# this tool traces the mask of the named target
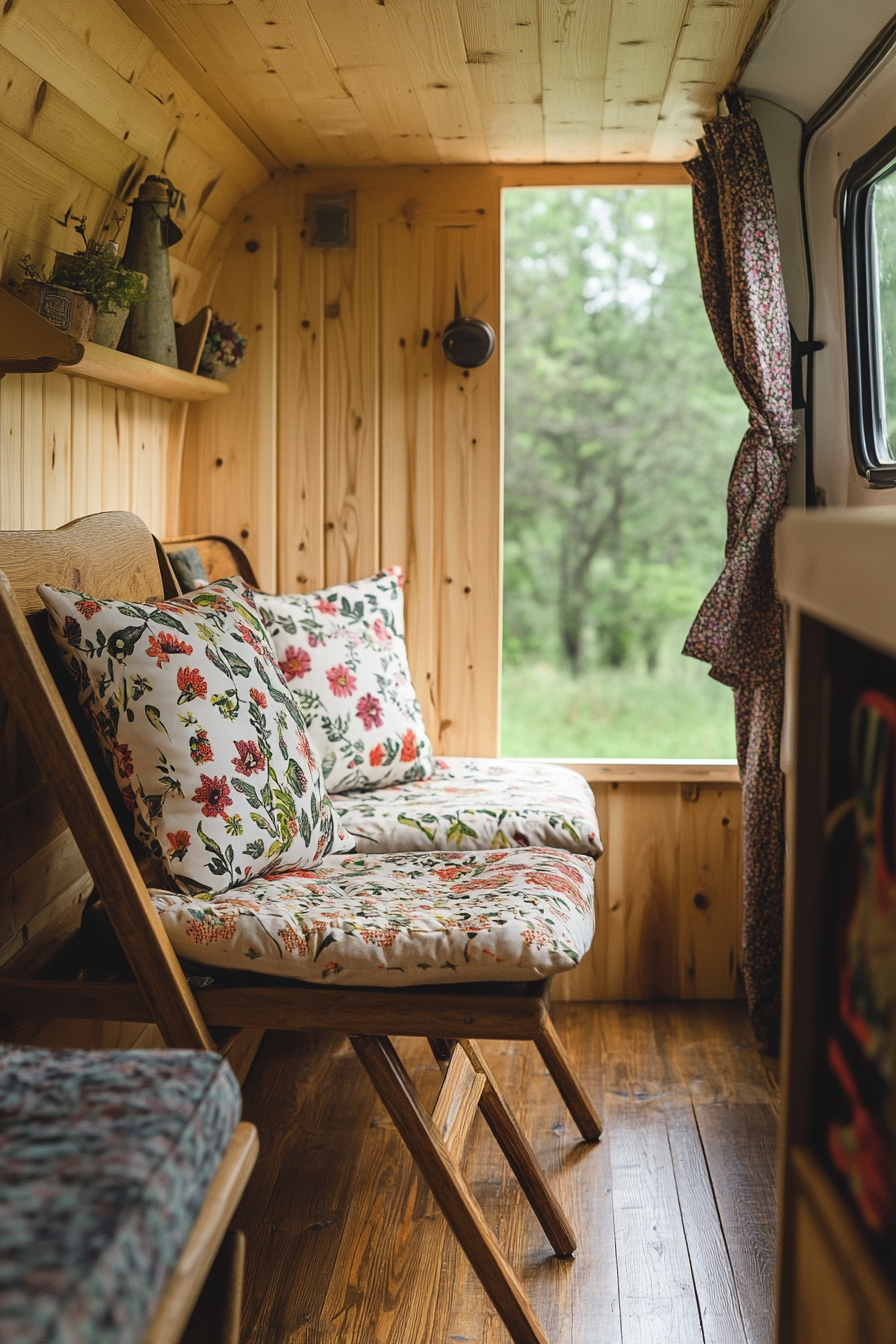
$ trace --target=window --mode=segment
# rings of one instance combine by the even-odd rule
[[[891,488],[896,485],[896,131],[892,133],[854,164],[845,178],[842,215],[849,368],[851,434],[857,469],[874,487]]]
[[[504,626],[502,749],[505,756],[731,758],[735,749],[731,691],[708,677],[706,665],[681,656],[682,643],[701,602],[723,567],[727,481],[745,425],[746,411],[718,351],[705,313],[695,251],[690,188],[672,187],[513,189],[504,193],[505,333]]]

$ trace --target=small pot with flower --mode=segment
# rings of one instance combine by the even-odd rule
[[[213,313],[205,343],[199,361],[198,373],[202,376],[218,380],[227,379],[243,361],[248,338],[240,334],[235,323],[224,321],[217,313]]]
[[[86,217],[73,217],[76,231],[84,241],[84,249],[77,253],[58,253],[50,276],[27,255],[19,262],[26,278],[15,287],[15,295],[52,323],[78,340],[92,340],[115,349],[130,307],[144,299],[146,279],[142,274],[124,269],[119,258],[117,241],[100,242],[86,237]],[[115,216],[120,228],[125,216]]]

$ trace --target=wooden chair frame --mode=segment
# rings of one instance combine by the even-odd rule
[[[215,1338],[222,1344],[239,1344],[245,1250],[245,1238],[241,1232],[230,1229],[230,1224],[254,1168],[259,1150],[257,1129],[247,1122],[241,1122],[235,1129],[207,1191],[197,1219],[148,1326],[141,1344],[179,1344],[205,1284],[214,1270],[223,1283],[215,1283]]]
[[[249,1059],[263,1029],[328,1029],[346,1034],[515,1344],[548,1344],[523,1288],[464,1181],[458,1161],[477,1106],[489,1124],[557,1255],[570,1256],[575,1250],[575,1235],[475,1043],[475,1038],[539,1041],[552,1032],[547,1015],[550,980],[526,985],[419,990],[335,989],[282,981],[193,991],[174,952],[81,735],[87,727],[73,718],[41,648],[50,639],[37,582],[86,591],[97,597],[144,601],[172,595],[150,533],[132,513],[107,513],[78,520],[56,531],[0,533],[0,683],[55,793],[130,964],[136,984],[56,980],[33,948],[9,964],[0,983],[0,1014],[155,1022],[168,1046],[221,1050],[212,1033],[215,1026],[236,1029],[222,1046],[226,1057]],[[393,1035],[428,1037],[445,1065],[443,1083],[432,1115],[423,1105],[389,1038]]]
[[[583,1139],[595,1143],[601,1137],[601,1121],[585,1089],[578,1078],[549,1015],[546,1015],[543,1031],[535,1038],[535,1044]],[[237,572],[250,586],[258,588],[258,584],[253,568],[241,547],[227,537],[210,534],[199,534],[157,541],[157,547],[167,559],[167,551],[194,544],[199,551],[211,579],[225,577]]]

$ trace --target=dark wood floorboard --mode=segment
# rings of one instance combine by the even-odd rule
[[[465,1169],[466,1179],[521,1277],[553,1344],[771,1344],[774,1271],[774,1135],[777,1101],[774,1067],[755,1050],[742,1004],[558,1004],[554,1016],[571,1056],[604,1117],[604,1138],[597,1146],[581,1142],[533,1045],[489,1042],[483,1050],[575,1227],[580,1247],[573,1263],[556,1260],[481,1116],[472,1126]],[[260,1128],[262,1154],[237,1219],[249,1238],[243,1344],[506,1344],[508,1338],[412,1164],[346,1039],[321,1034],[269,1033],[246,1083],[244,1111]],[[415,1083],[431,1106],[441,1079],[425,1041],[396,1042]]]

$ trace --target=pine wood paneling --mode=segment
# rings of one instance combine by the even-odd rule
[[[249,217],[236,230],[215,295],[215,304],[223,317],[236,323],[249,339],[245,361],[232,377],[229,397],[201,406],[195,420],[188,421],[181,482],[181,513],[176,535],[211,530],[234,538],[245,550],[262,585],[272,586],[276,582],[277,524],[277,321],[278,231]]]
[[[719,999],[739,997],[741,894],[741,792],[739,784],[713,785],[671,782],[644,783],[624,780],[591,783],[605,849],[595,873],[596,932],[592,948],[577,968],[555,979],[553,994],[556,1000],[683,998]]]
[[[703,121],[715,115],[718,96],[733,77],[753,29],[769,0],[482,0],[233,0],[233,4],[186,4],[181,0],[118,0],[120,4],[257,154],[286,168],[332,165],[585,162],[649,158],[659,162],[689,157]]]
[[[379,235],[374,221],[358,220],[356,248],[324,252],[324,429],[328,455],[325,488],[325,570],[327,583],[343,583],[376,571],[379,565]]]
[[[406,635],[416,688],[429,735],[437,739],[439,728],[436,701],[436,611],[435,542],[437,507],[434,490],[433,383],[438,346],[432,339],[435,229],[410,222],[404,228],[382,223],[380,248],[382,283],[382,364],[381,556],[384,564],[402,563],[405,573]]]

